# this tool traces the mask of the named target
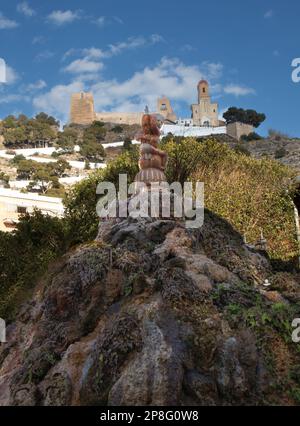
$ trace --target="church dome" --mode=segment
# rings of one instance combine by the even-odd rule
[[[199,81],[198,86],[202,85],[203,84],[209,85],[207,84],[209,83],[205,80],[203,79]]]

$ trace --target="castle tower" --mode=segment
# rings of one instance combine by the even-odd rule
[[[198,94],[198,104],[200,104],[201,100],[209,100],[210,102],[209,87],[208,82],[205,80],[200,80],[197,86]]]
[[[88,125],[92,123],[96,118],[94,108],[94,102],[92,93],[79,92],[81,93],[76,93],[72,95],[71,99],[70,118],[70,123],[78,124],[83,125]]]
[[[191,105],[192,113],[193,124],[196,126],[213,126],[211,127],[219,126],[218,111],[218,103],[211,103],[209,91],[209,83],[205,80],[200,80],[197,86],[198,96],[198,104]]]
[[[165,119],[175,122],[177,119],[176,115],[174,112],[169,99],[167,97],[163,96],[164,97],[158,98],[157,103],[157,112],[162,115]]]

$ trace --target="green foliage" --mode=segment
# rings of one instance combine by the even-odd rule
[[[50,125],[51,126],[59,127],[59,121],[57,121],[54,117],[50,116],[43,112],[41,112],[35,116],[35,120],[41,123]],[[20,120],[20,117],[19,118]]]
[[[205,190],[205,206],[230,222],[242,235],[246,235],[248,242],[253,243],[259,240],[261,228],[267,240],[269,254],[274,258],[291,259],[297,255],[298,250],[295,235],[294,214],[292,200],[294,189],[292,183],[292,179],[295,173],[290,169],[276,161],[265,158],[258,160],[246,155],[241,155],[224,144],[211,139],[199,142],[192,138],[179,138],[163,140],[161,147],[168,152],[169,158],[166,173],[169,182],[190,180],[204,182]]]
[[[245,110],[241,108],[231,107],[223,114],[223,117],[226,121],[227,125],[229,123],[239,122],[252,125],[256,128],[263,122],[266,118],[265,114],[261,113],[257,113],[255,110],[249,109]]]
[[[297,404],[300,404],[300,387],[294,387],[290,390],[290,394],[291,396]]]
[[[288,304],[279,302],[270,304],[262,294],[250,285],[242,282],[230,287],[221,284],[215,289],[212,295],[212,299],[216,305],[223,308],[226,319],[234,326],[241,325],[248,327],[263,338],[273,331],[277,332],[287,344],[291,343],[292,327],[292,321],[297,315],[299,308],[297,304]]]
[[[169,157],[166,173],[169,182],[177,181],[182,182],[190,180],[205,182],[205,204],[207,208],[228,220],[242,235],[246,235],[248,242],[253,243],[259,240],[261,228],[267,240],[268,252],[272,258],[291,259],[297,255],[297,243],[295,238],[293,208],[291,198],[293,191],[291,180],[293,173],[286,167],[273,160],[265,159],[258,160],[236,152],[232,150],[225,144],[219,143],[214,140],[207,140],[199,142],[192,138],[169,138],[161,143],[161,148],[168,153]],[[131,151],[124,152],[120,157],[110,163],[106,169],[92,172],[88,178],[75,186],[67,196],[66,205],[66,213],[69,228],[75,242],[88,240],[95,237],[97,231],[98,221],[96,214],[96,205],[97,201],[96,190],[97,183],[104,180],[118,184],[119,173],[127,173],[129,182],[133,180],[135,175],[138,171],[138,147],[133,147]]]
[[[288,153],[288,151],[283,147],[281,147],[276,150],[274,155],[275,159],[279,159],[285,157]]]
[[[106,169],[98,169],[89,174],[88,178],[75,185],[66,196],[65,203],[66,211],[66,215],[65,219],[67,224],[69,237],[72,243],[84,242],[95,238],[97,232],[99,220],[96,213],[96,206],[98,198],[96,191],[97,186],[99,182],[108,181],[114,183],[118,189],[119,174],[127,174],[128,183],[131,183],[138,172],[138,149],[134,148],[132,151],[122,153],[119,157],[108,164]]]
[[[41,214],[38,210],[31,215],[26,214],[21,217],[16,230],[12,233],[8,233],[0,232],[0,258],[1,270],[0,275],[1,279],[0,294],[0,316],[7,320],[11,320],[17,312],[18,307],[26,298],[35,284],[37,279],[47,267],[50,261],[54,259],[66,250],[66,234],[64,229],[64,225],[62,220]]]
[[[255,132],[252,132],[247,135],[242,135],[240,139],[243,141],[247,141],[245,142],[251,141],[260,140],[263,138],[260,135]]]
[[[24,115],[19,115],[19,117],[9,116],[2,121],[0,126],[0,130],[4,138],[4,145],[11,148],[28,147],[44,146],[51,143],[55,140],[57,131],[58,122],[52,117],[44,113],[40,113],[33,119],[28,118]]]
[[[106,153],[101,142],[105,139],[106,131],[103,123],[99,121],[94,121],[91,125],[84,129],[82,137],[79,139],[78,143],[80,147],[80,152],[82,157],[87,160],[94,162],[102,162],[106,155]]]
[[[131,150],[133,146],[132,142],[130,138],[125,138],[123,145],[123,151],[129,151]]]
[[[80,153],[83,158],[93,162],[103,162],[104,159],[106,155],[103,145],[96,141],[97,140],[89,139],[85,139],[84,142],[80,143]]]
[[[106,134],[106,130],[104,126],[104,123],[99,121],[94,121],[93,123],[84,130],[83,137],[83,142],[88,141],[86,140],[91,140],[99,143],[104,140]]]
[[[0,184],[4,185],[4,187],[9,188],[9,183],[10,177],[6,174],[5,173],[0,171]]]
[[[289,136],[286,134],[274,129],[269,129],[268,134],[270,139],[275,141],[279,141],[289,139]]]
[[[115,125],[117,126],[114,126],[111,130],[116,133],[119,134],[123,132],[123,127],[119,125]]]
[[[21,154],[16,154],[18,155],[15,155],[13,159],[10,160],[10,164],[14,166],[16,166],[22,161],[26,160],[26,157],[25,156]]]
[[[63,153],[71,153],[74,151],[74,147],[77,142],[78,144],[78,140],[79,136],[78,131],[74,128],[70,127],[66,127],[63,131],[64,132],[59,132],[58,135],[56,142],[57,146],[63,150]]]
[[[182,184],[190,178],[192,174],[196,169],[201,160],[203,151],[201,144],[193,138],[174,137],[173,139],[168,138],[163,140],[160,148],[167,152],[168,156],[168,162],[166,171],[166,175],[169,182],[179,182]]]
[[[44,194],[50,187],[59,188],[58,178],[62,176],[66,170],[72,169],[67,160],[59,159],[58,161],[49,163],[39,163],[32,160],[23,159],[23,156],[15,156],[11,163],[17,166],[17,178],[20,179],[30,180],[29,189],[32,189],[35,185],[39,185],[41,188],[41,190]]]
[[[244,146],[246,145],[241,144],[237,144],[234,148],[234,150],[236,153],[244,155],[249,156],[251,155],[250,151]]]

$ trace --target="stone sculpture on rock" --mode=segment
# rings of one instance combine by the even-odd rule
[[[148,114],[144,114],[142,118],[142,132],[137,136],[137,140],[141,141],[139,165],[140,170],[135,178],[135,182],[141,182],[145,184],[149,187],[152,183],[159,183],[167,181],[164,171],[167,163],[167,154],[158,148],[158,144],[160,133],[155,115]]]

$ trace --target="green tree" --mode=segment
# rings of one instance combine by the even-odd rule
[[[30,120],[28,124],[28,128],[27,128],[29,140],[30,144],[34,146],[34,147],[38,147],[40,146],[45,147],[46,144],[51,144],[54,140],[56,137],[56,133],[52,126],[47,123],[41,121],[41,122],[37,120]]]
[[[132,142],[130,138],[125,138],[123,145],[123,151],[129,151],[131,150],[133,146]]]
[[[227,124],[236,122],[240,122],[254,126],[256,129],[266,118],[265,114],[256,112],[255,110],[249,109],[245,110],[241,108],[231,107],[223,114],[223,117],[226,121]]]
[[[104,123],[99,121],[94,121],[91,125],[84,130],[82,139],[84,144],[85,140],[90,140],[95,141],[100,143],[100,142],[104,140],[106,134],[106,130],[104,126]]]
[[[0,184],[2,184],[5,188],[9,188],[10,187],[9,183],[10,177],[6,174],[4,172],[0,172]]]
[[[63,132],[59,132],[58,135],[56,143],[58,147],[62,149],[65,153],[71,153],[74,151],[74,147],[78,141],[78,131],[74,128],[68,127],[63,130]]]
[[[59,121],[54,118],[55,117],[50,116],[43,112],[41,112],[35,116],[35,120],[41,123],[46,124],[52,126],[59,127]]]
[[[83,158],[84,158],[92,162],[102,162],[106,155],[105,151],[103,147],[97,140],[92,137],[90,138],[86,138],[83,143],[80,144],[80,152]]]

